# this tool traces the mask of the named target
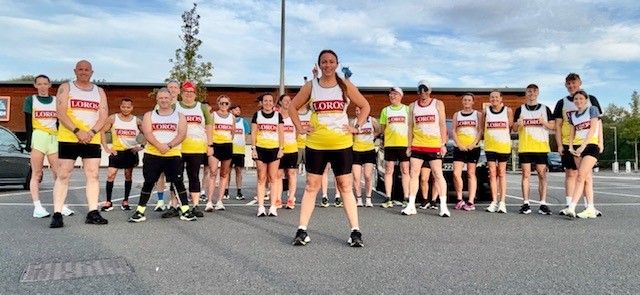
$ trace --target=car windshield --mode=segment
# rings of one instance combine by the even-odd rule
[[[0,129],[0,151],[5,152],[15,152],[16,150],[20,151],[20,147],[19,143],[14,135],[9,131],[5,129],[1,128]]]

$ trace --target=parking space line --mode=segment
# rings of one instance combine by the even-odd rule
[[[30,194],[32,192],[28,191],[24,191],[26,192],[8,193],[2,193],[1,192],[0,197],[9,196],[13,196]],[[83,189],[87,186],[83,186],[79,187],[69,187],[69,190],[72,190]],[[48,190],[41,190],[40,193],[46,193],[54,191],[52,190],[54,189],[50,189]]]

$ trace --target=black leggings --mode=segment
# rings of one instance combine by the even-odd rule
[[[188,204],[188,200],[186,190],[183,181],[181,170],[182,161],[180,156],[166,157],[158,156],[145,153],[143,160],[143,171],[144,181],[138,205],[144,207],[145,207],[150,197],[152,191],[161,174],[164,173],[167,181],[172,183],[175,187],[180,200],[183,206]]]
[[[199,175],[201,165],[207,161],[207,157],[206,154],[190,154],[182,153],[182,162],[184,163],[182,166],[183,170],[182,171],[186,170],[189,183],[189,192],[193,193],[200,192],[201,190],[200,176]]]

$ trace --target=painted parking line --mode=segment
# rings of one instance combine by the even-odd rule
[[[11,196],[24,195],[31,194],[31,192],[29,191],[23,191],[25,192],[20,192],[2,193],[1,192],[0,197],[7,196]],[[69,190],[74,190],[83,189],[87,186],[82,186],[78,187],[69,187]],[[54,190],[50,189],[48,190],[41,190],[40,193],[46,193],[51,192]]]

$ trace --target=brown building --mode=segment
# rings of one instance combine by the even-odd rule
[[[147,95],[154,90],[152,89],[163,87],[162,83],[98,83],[99,86],[103,87],[108,97],[110,113],[117,112],[120,98],[129,97],[134,100],[134,114],[140,115],[149,110],[155,105],[155,101]],[[232,99],[232,103],[239,104],[242,109],[243,116],[250,117],[256,110],[256,97],[260,94],[266,92],[277,94],[278,90],[278,85],[247,85],[211,84],[208,87],[208,100],[215,106],[215,99],[222,94],[226,94]],[[0,97],[10,97],[10,104],[8,108],[10,114],[8,122],[0,122],[0,126],[4,126],[17,133],[22,139],[25,131],[23,108],[24,98],[29,95],[36,94],[36,90],[30,82],[0,82]],[[453,113],[461,108],[460,99],[463,93],[470,92],[476,95],[475,109],[480,109],[483,103],[488,103],[488,95],[494,88],[434,88],[432,96],[443,101],[446,109],[447,117],[451,117]],[[359,87],[361,92],[371,105],[371,116],[379,117],[380,112],[388,103],[388,93],[389,87]],[[495,88],[502,92],[505,104],[511,107],[516,107],[524,102],[525,88]],[[406,105],[417,99],[416,87],[403,87],[405,95],[403,101]],[[300,89],[299,85],[285,87],[287,93],[293,96]],[[58,85],[54,85],[49,93],[55,95]],[[353,115],[353,109],[349,113]]]

